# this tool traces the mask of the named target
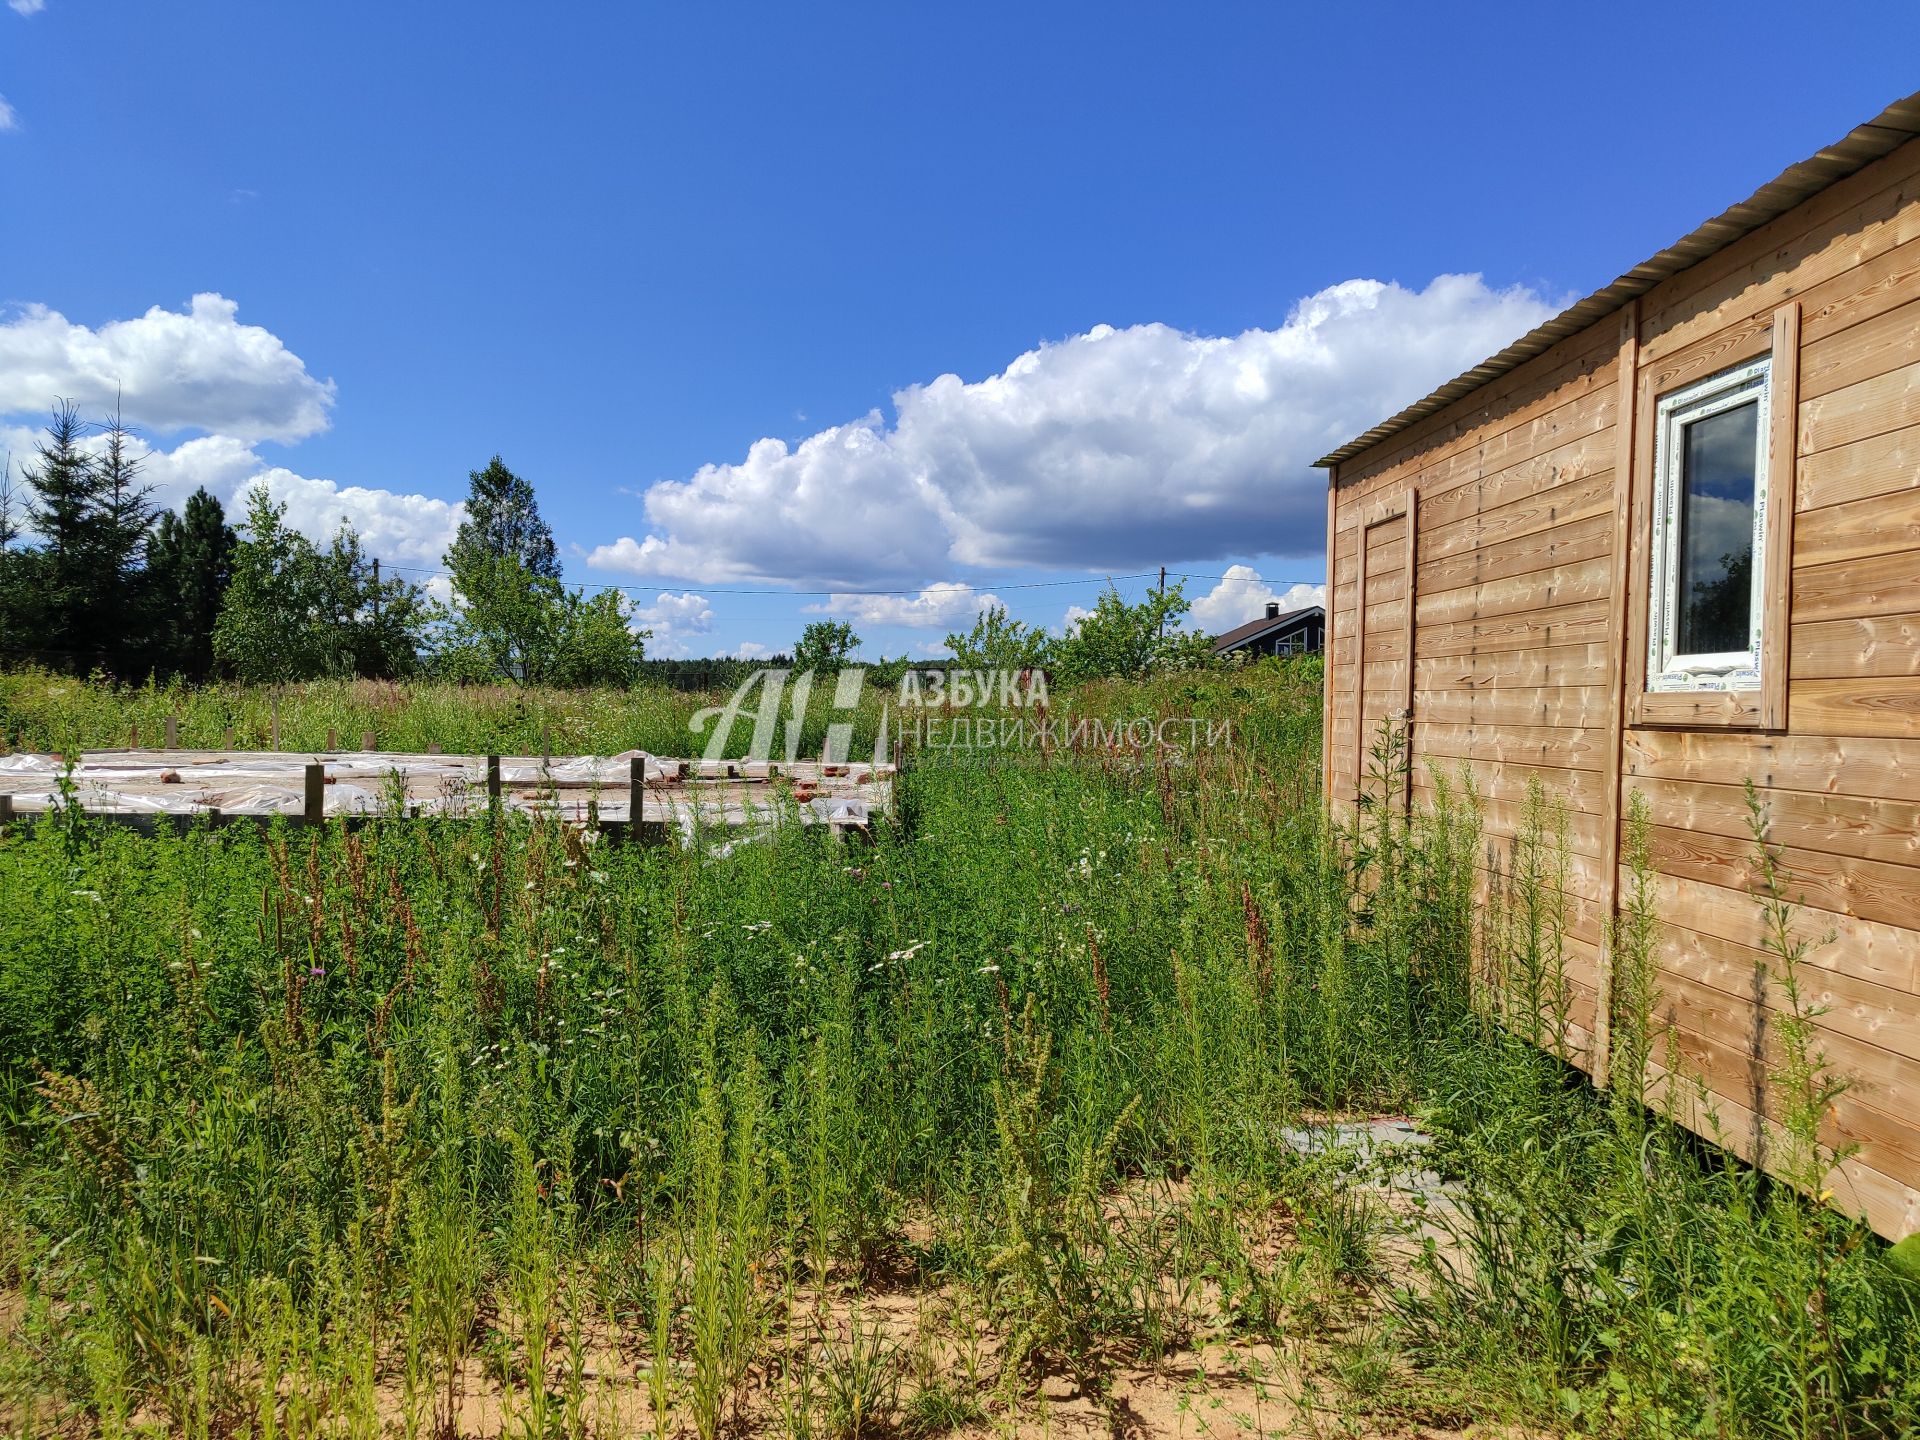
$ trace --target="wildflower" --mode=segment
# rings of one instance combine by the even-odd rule
[[[316,964],[310,967],[309,972],[310,977],[320,978],[325,976],[326,972],[325,968]]]
[[[978,969],[976,973],[983,975],[999,973],[1000,967],[996,964],[990,963]]]
[[[886,959],[894,961],[902,961],[910,958],[931,942],[922,939],[903,949],[890,952]]]

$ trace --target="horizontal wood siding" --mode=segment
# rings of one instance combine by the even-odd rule
[[[1565,799],[1569,886],[1565,969],[1572,992],[1569,1043],[1577,1060],[1589,1064],[1598,1002],[1606,846],[1604,772],[1608,730],[1608,585],[1615,500],[1613,427],[1618,410],[1614,326],[1608,325],[1525,368],[1482,423],[1450,426],[1438,448],[1414,447],[1382,466],[1365,456],[1335,490],[1332,510],[1334,607],[1351,614],[1361,518],[1417,487],[1419,520],[1415,536],[1412,715],[1415,804],[1432,802],[1431,766],[1450,781],[1470,780],[1481,799],[1488,848],[1480,878],[1485,893],[1511,863],[1511,841],[1525,825],[1530,785]],[[1368,630],[1365,713],[1370,721],[1383,712],[1373,696],[1405,671],[1375,672],[1388,657]],[[1335,734],[1352,711],[1352,655],[1334,647]],[[1334,800],[1352,803],[1352,773],[1336,777]],[[1368,600],[1373,603],[1374,556],[1389,563],[1370,538]]]
[[[1649,808],[1660,931],[1657,1081],[1674,1065],[1699,1082],[1730,1144],[1763,1163],[1778,1114],[1765,1082],[1776,1042],[1777,973],[1757,908],[1746,783],[1751,781],[1800,910],[1794,925],[1815,944],[1804,965],[1821,1050],[1853,1086],[1828,1118],[1828,1139],[1854,1151],[1832,1178],[1837,1200],[1894,1238],[1920,1228],[1920,142],[1913,142],[1647,293],[1633,310],[1593,326],[1343,465],[1330,494],[1329,744],[1355,747],[1411,676],[1416,805],[1436,794],[1427,766],[1470,781],[1484,801],[1488,872],[1499,870],[1536,785],[1564,800],[1569,858],[1569,958],[1580,1046],[1604,1042],[1602,962],[1616,817],[1637,797]],[[1748,353],[1787,303],[1799,305],[1792,487],[1785,730],[1622,726],[1612,685],[1626,642],[1617,574],[1642,587],[1620,545],[1634,449],[1619,444],[1642,384],[1660,394]],[[1409,573],[1399,531],[1368,533],[1365,680],[1353,670],[1362,520],[1417,488],[1419,515]],[[1355,771],[1330,767],[1330,802],[1352,806]],[[1715,1128],[1677,1085],[1675,1103],[1703,1134]]]

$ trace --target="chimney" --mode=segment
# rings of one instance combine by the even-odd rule
[[[1278,602],[1268,602],[1265,607],[1265,618],[1270,619],[1277,619],[1280,614],[1280,608]]]

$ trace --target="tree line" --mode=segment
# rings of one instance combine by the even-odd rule
[[[260,485],[247,491],[245,517],[234,527],[218,497],[198,488],[177,513],[156,504],[135,439],[118,417],[89,423],[71,403],[59,402],[15,485],[11,465],[0,479],[0,661],[135,680],[151,676],[274,682],[336,677],[399,678],[417,676],[559,685],[631,684],[641,676],[649,633],[633,623],[632,605],[615,590],[586,594],[563,584],[555,545],[530,484],[496,457],[470,475],[465,517],[443,561],[451,577],[450,598],[435,600],[421,585],[381,570],[345,517],[327,544],[318,544],[286,523],[286,507]]]
[[[1062,683],[1192,669],[1214,663],[1211,636],[1183,627],[1191,607],[1181,582],[1149,589],[1142,601],[1128,602],[1111,583],[1093,607],[1058,635],[1010,617],[1004,606],[992,605],[980,611],[969,631],[949,633],[944,641],[961,668],[1001,671],[1045,669]]]
[[[831,671],[850,663],[861,639],[844,620],[808,623],[789,660],[648,660],[631,603],[617,590],[584,591],[564,585],[553,537],[530,484],[496,457],[470,475],[464,519],[442,561],[452,580],[447,600],[381,568],[344,516],[329,542],[318,544],[286,523],[286,507],[257,485],[246,491],[246,513],[236,528],[217,497],[198,488],[177,513],[157,506],[136,441],[118,417],[89,423],[70,403],[60,402],[14,487],[10,467],[0,474],[0,662],[127,679],[182,677],[198,683],[222,676],[260,684],[340,677],[397,679],[416,676],[562,686],[631,685],[644,678],[669,685],[732,688],[757,662]],[[1062,636],[1025,624],[995,605],[945,641],[959,667],[1011,670],[1045,668],[1063,682],[1191,668],[1211,661],[1209,638],[1182,626],[1190,605],[1177,583],[1130,604],[1112,587]],[[869,667],[896,680],[911,663],[904,657]]]

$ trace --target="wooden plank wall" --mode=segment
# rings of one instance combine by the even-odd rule
[[[1472,773],[1486,799],[1487,833],[1497,845],[1513,835],[1531,777],[1565,798],[1570,814],[1576,1037],[1592,1064],[1602,989],[1601,940],[1617,882],[1617,817],[1636,792],[1650,803],[1660,898],[1662,1024],[1671,1020],[1689,1073],[1707,1080],[1721,1125],[1752,1155],[1767,1125],[1770,1031],[1754,1010],[1767,970],[1757,909],[1748,894],[1750,853],[1741,780],[1759,785],[1810,936],[1834,935],[1810,957],[1822,1048],[1855,1086],[1832,1110],[1828,1139],[1856,1151],[1835,1184],[1836,1198],[1894,1238],[1920,1229],[1920,143],[1915,141],[1653,290],[1622,316],[1604,321],[1341,467],[1331,498],[1329,796],[1350,804],[1362,727],[1353,677],[1361,521],[1416,488],[1412,732],[1415,755]],[[1627,637],[1621,585],[1647,583],[1626,565],[1628,475],[1635,380],[1683,349],[1739,340],[1790,301],[1800,305],[1787,723],[1784,731],[1623,727],[1617,690]],[[1364,716],[1373,725],[1393,680],[1389,615],[1368,615]],[[1383,532],[1375,527],[1367,571],[1370,595]]]
[[[1355,767],[1338,759],[1365,749],[1384,707],[1376,695],[1392,677],[1376,670],[1373,608],[1381,602],[1370,577],[1365,729],[1358,728],[1342,667],[1351,663],[1359,528],[1366,515],[1417,486],[1411,739],[1415,753],[1414,803],[1431,796],[1426,762],[1471,775],[1482,795],[1486,833],[1501,857],[1521,822],[1531,777],[1566,800],[1572,868],[1568,976],[1573,985],[1572,1040],[1583,1062],[1591,1048],[1604,900],[1609,607],[1619,328],[1610,321],[1496,383],[1500,392],[1425,434],[1382,461],[1366,455],[1342,474],[1335,502],[1332,623],[1334,796],[1351,801]]]

